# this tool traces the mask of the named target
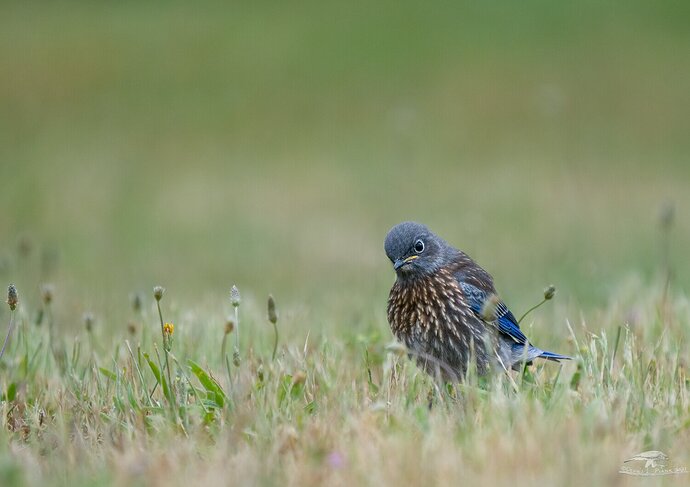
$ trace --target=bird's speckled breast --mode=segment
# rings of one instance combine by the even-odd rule
[[[491,359],[487,345],[487,339],[491,340],[491,334],[487,334],[487,324],[478,318],[471,309],[457,281],[448,268],[437,271],[434,275],[407,280],[397,280],[390,292],[388,307],[388,320],[395,336],[417,355],[417,359],[430,374],[440,364],[443,370],[440,371],[445,377],[455,379],[463,375],[470,359],[474,355],[479,371],[485,371]]]
[[[451,338],[462,338],[464,323],[470,316],[472,312],[455,278],[446,270],[441,270],[431,276],[423,277],[411,280],[397,280],[391,290],[388,303],[388,320],[395,335],[411,347],[410,338],[426,341],[433,339],[446,342]]]

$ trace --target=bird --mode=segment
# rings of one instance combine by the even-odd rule
[[[485,375],[494,370],[519,370],[522,364],[530,364],[536,357],[554,361],[567,360],[572,357],[543,350],[531,344],[520,328],[515,316],[498,296],[492,276],[465,253],[453,247],[422,224],[409,221],[396,224],[386,235],[384,249],[396,272],[396,279],[389,293],[387,315],[392,332],[428,374],[450,382],[461,382],[472,363],[478,374]]]

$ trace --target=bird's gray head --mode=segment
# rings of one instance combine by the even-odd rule
[[[447,262],[449,255],[452,250],[444,240],[434,234],[424,225],[413,222],[403,222],[393,227],[387,234],[384,245],[385,251],[399,278],[412,278],[432,274]]]

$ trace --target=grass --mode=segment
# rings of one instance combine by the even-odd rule
[[[684,2],[569,5],[535,1],[490,4],[322,2],[187,5],[181,2],[96,4],[71,0],[38,7],[25,2],[3,2],[0,22],[0,181],[0,282],[17,284],[20,302],[13,314],[14,330],[0,362],[0,485],[180,485],[213,482],[266,485],[467,483],[484,485],[631,484],[639,480],[617,473],[623,459],[645,450],[663,450],[673,465],[689,466],[687,354],[690,224],[688,117],[687,7]],[[500,292],[517,317],[537,303],[546,284],[555,283],[557,295],[520,324],[538,346],[576,357],[561,368],[550,362],[513,377],[517,391],[506,377],[440,391],[390,344],[384,306],[393,275],[381,247],[387,229],[405,219],[417,219],[474,257],[493,274]],[[277,298],[277,331],[267,316],[266,298]],[[243,293],[237,317],[229,296],[234,282]],[[158,284],[166,288],[159,315],[151,289]],[[0,310],[3,334],[13,318],[4,305]],[[174,325],[171,343],[163,344],[166,322]],[[682,478],[643,479],[662,484],[682,483]],[[677,211],[669,226],[669,201]]]
[[[207,327],[203,336],[193,329],[191,314],[206,314],[205,309],[172,313],[176,326],[170,352],[173,387],[166,376],[160,336],[155,334],[156,307],[146,308],[141,321],[150,327],[106,345],[59,337],[53,345],[46,329],[33,323],[31,310],[21,306],[16,329],[0,374],[4,385],[2,408],[4,464],[0,466],[2,485],[91,485],[95,483],[181,485],[193,482],[225,482],[228,478],[247,485],[379,484],[385,482],[445,484],[451,477],[478,484],[527,485],[536,481],[572,485],[607,482],[625,484],[618,471],[622,461],[643,450],[658,449],[668,453],[674,465],[688,465],[689,383],[686,375],[689,300],[673,292],[666,302],[661,287],[636,285],[600,311],[608,317],[595,325],[583,319],[557,327],[568,340],[558,348],[576,359],[561,366],[544,362],[510,379],[501,375],[485,382],[474,379],[447,390],[439,388],[396,348],[387,347],[391,337],[374,329],[361,335],[346,331],[333,339],[308,337],[280,345],[276,359],[272,360],[272,333],[263,312],[240,305],[246,342],[242,347],[242,361],[236,365],[220,355],[223,326]],[[167,302],[175,298],[166,294],[161,303],[168,320]],[[634,306],[635,316],[625,318],[623,309]],[[220,296],[216,306],[230,308],[229,301]]]

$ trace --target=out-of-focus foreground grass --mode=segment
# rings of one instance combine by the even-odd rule
[[[419,451],[438,460],[438,482],[459,471],[480,480],[488,465],[485,441],[509,457],[507,472],[528,462],[523,479],[555,479],[559,469],[578,473],[597,455],[586,450],[602,436],[607,460],[641,446],[681,450],[688,437],[675,434],[688,425],[685,378],[669,374],[652,385],[634,375],[607,391],[568,389],[577,365],[565,365],[561,392],[536,403],[530,392],[481,399],[484,410],[423,412],[427,392],[409,391],[396,382],[389,397],[370,391],[362,351],[371,348],[374,374],[384,374],[385,302],[393,274],[381,248],[386,230],[402,219],[421,220],[474,257],[496,277],[497,286],[517,314],[537,300],[544,285],[554,283],[559,291],[555,305],[534,314],[530,334],[538,345],[576,355],[577,346],[567,342],[566,319],[589,347],[595,340],[578,327],[584,321],[598,337],[605,328],[611,341],[619,328],[630,322],[648,366],[657,340],[679,340],[656,349],[672,354],[654,370],[672,374],[688,353],[681,347],[689,326],[684,290],[690,286],[690,12],[685,2],[627,2],[625,6],[587,2],[211,2],[192,6],[182,2],[6,2],[0,7],[0,279],[19,285],[19,334],[1,363],[0,385],[25,384],[28,441],[15,431],[6,434],[5,463],[41,482],[70,455],[89,454],[81,479],[105,465],[102,481],[136,476],[125,457],[146,449],[150,441],[152,456],[138,466],[145,475],[179,470],[202,449],[215,467],[213,476],[226,473],[206,441],[231,458],[232,472],[249,468],[246,483],[300,483],[301,473],[292,463],[306,455],[314,463],[303,480],[319,482],[311,475],[329,462],[344,482],[428,478],[425,470],[393,469],[390,465],[416,465]],[[154,284],[163,284],[183,367],[187,357],[207,365],[222,378],[218,342],[229,310],[229,286],[238,283],[250,326],[242,329],[242,351],[256,350],[236,379],[249,389],[260,360],[271,347],[262,301],[270,291],[281,305],[281,366],[266,365],[267,382],[277,390],[286,374],[306,373],[306,384],[318,384],[302,405],[302,390],[293,398],[301,407],[316,400],[317,416],[288,410],[267,393],[261,405],[227,407],[202,441],[203,428],[190,428],[194,440],[167,454],[162,441],[170,428],[139,424],[118,408],[114,397],[126,397],[122,340],[141,341],[142,327],[152,335],[158,326],[149,291]],[[47,354],[46,330],[33,325],[41,308],[40,283],[53,282],[55,333],[70,351],[75,336],[91,346],[76,365],[58,369]],[[638,394],[668,395],[658,404],[682,406],[674,416],[670,410],[629,423],[613,406]],[[389,449],[397,462],[378,469],[388,456],[365,449],[346,453],[333,444],[337,439]],[[546,467],[538,457],[542,448],[557,456],[553,444],[569,441],[563,457]],[[130,292],[146,292],[145,315],[134,316],[129,305]],[[673,201],[676,222],[666,236],[658,214]],[[93,342],[88,342],[81,317],[86,310],[96,317]],[[667,260],[673,272],[670,301],[664,301],[663,274]],[[112,384],[86,373],[102,366],[117,377]],[[530,433],[542,407],[555,409],[542,426]],[[596,389],[612,371],[590,376],[587,387]],[[21,359],[42,343],[34,365]],[[135,402],[141,409],[151,407],[138,389]],[[388,401],[399,415],[376,412]],[[314,370],[325,370],[326,378],[312,382]],[[127,322],[136,322],[136,336],[128,337]],[[310,344],[323,355],[303,357]],[[509,416],[490,423],[493,409]],[[92,419],[74,413],[75,400]]]

